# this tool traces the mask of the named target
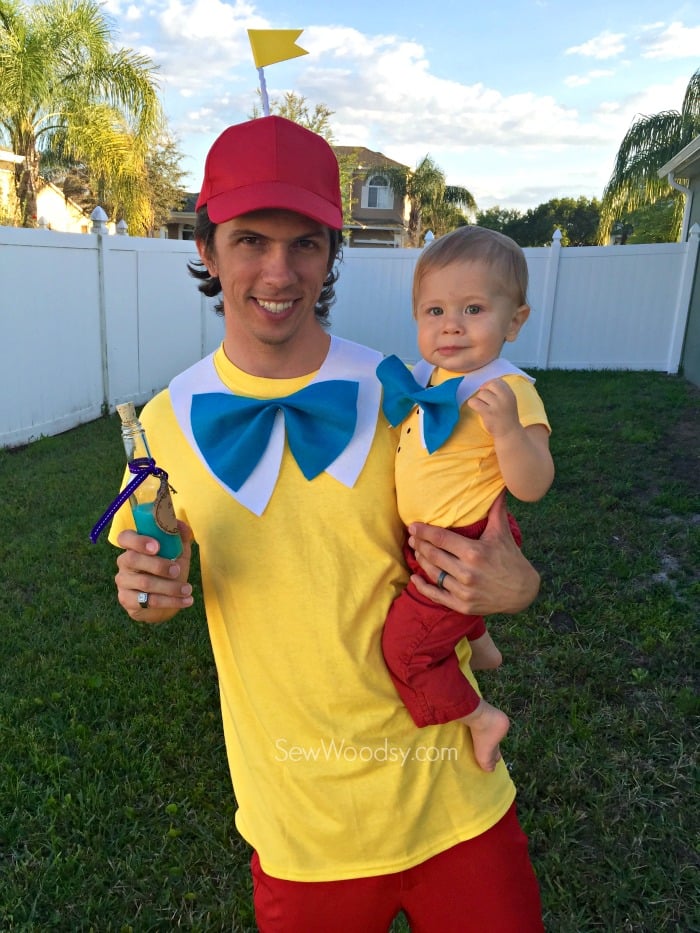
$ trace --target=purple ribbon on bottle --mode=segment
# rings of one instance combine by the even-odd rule
[[[137,458],[128,463],[129,471],[135,476],[112,502],[93,528],[90,534],[91,542],[96,543],[101,533],[117,511],[129,498],[134,491],[150,476],[156,476],[167,482],[168,476],[167,472],[157,466],[154,460],[150,458]]]

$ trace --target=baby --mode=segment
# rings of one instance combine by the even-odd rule
[[[447,527],[477,539],[487,525],[489,508],[505,488],[520,501],[538,501],[553,482],[554,467],[549,448],[550,425],[531,378],[499,356],[505,342],[515,340],[530,311],[527,301],[528,271],[524,253],[512,239],[488,229],[468,225],[438,239],[421,253],[414,272],[413,307],[421,359],[411,373],[395,356],[383,360],[376,371],[384,386],[383,409],[391,424],[403,424],[394,464],[399,512],[405,525],[418,521]],[[498,668],[502,658],[481,617],[459,614],[426,598],[410,583],[390,607],[381,642],[387,667],[402,699],[418,727],[459,719],[470,728],[476,761],[483,770],[492,771],[500,757],[499,744],[510,728],[507,715],[482,699],[461,670],[455,647],[465,637],[470,641],[472,669]],[[413,573],[422,572],[409,545],[405,556]],[[450,577],[443,571],[437,585],[447,590]],[[520,534],[514,519],[509,515],[514,538],[520,545]]]

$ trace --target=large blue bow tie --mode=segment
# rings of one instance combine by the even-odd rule
[[[234,490],[238,490],[254,470],[268,445],[276,414],[281,410],[284,415],[288,446],[304,475],[309,481],[324,471],[344,450],[353,436],[357,418],[358,383],[346,380],[332,380],[312,384],[286,397],[262,400],[223,393],[206,393],[192,396],[191,423],[195,439],[210,468]]]
[[[423,411],[423,431],[426,448],[430,454],[438,449],[449,437],[459,419],[459,405],[456,398],[456,393],[462,377],[451,378],[437,386],[424,388],[415,379],[409,370],[396,356],[392,355],[384,359],[377,368],[377,375],[383,386],[383,395],[382,406],[385,416],[392,425],[396,425],[403,421],[417,404]]]

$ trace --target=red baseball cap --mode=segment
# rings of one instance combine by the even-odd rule
[[[330,145],[320,136],[294,122],[278,116],[267,116],[229,127],[215,140],[206,158],[204,180],[196,205],[196,210],[205,205],[213,223],[222,223],[240,215],[263,209],[284,209],[305,215],[333,229],[342,229],[343,224],[338,162]]]

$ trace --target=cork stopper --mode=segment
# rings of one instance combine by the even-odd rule
[[[137,419],[134,403],[130,401],[116,406],[116,410],[123,424],[127,424],[135,422]]]

